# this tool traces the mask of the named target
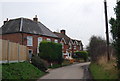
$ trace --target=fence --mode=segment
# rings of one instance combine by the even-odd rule
[[[19,62],[23,61],[28,60],[28,48],[26,46],[20,45],[21,44],[11,42],[7,40],[4,40],[0,39],[0,62],[4,63],[15,62]]]

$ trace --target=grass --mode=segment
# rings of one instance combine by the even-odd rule
[[[28,79],[26,80],[32,79],[36,79],[44,75],[45,73],[41,71],[35,67],[31,64],[27,62],[23,62],[19,63],[15,63],[5,64],[0,65],[0,68],[2,65],[2,79],[22,79],[20,80],[24,79]]]
[[[89,68],[93,77],[93,79],[97,79],[95,80],[100,79],[118,79],[118,73],[117,69],[113,66],[114,62],[113,61],[109,61],[111,62],[104,64],[100,64],[102,65],[94,63],[90,64],[90,67]]]

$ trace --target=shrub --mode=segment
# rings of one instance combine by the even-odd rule
[[[63,60],[62,55],[62,45],[57,43],[50,42],[44,41],[42,41],[39,46],[39,52],[40,50],[39,56],[43,59],[48,61],[49,62],[56,62],[60,64],[61,64]]]
[[[78,51],[76,52],[75,53],[75,57],[79,58],[83,58],[85,62],[86,60],[87,62],[88,56],[88,52],[84,51]]]
[[[44,60],[42,59],[38,56],[33,56],[35,57],[32,57],[31,61],[33,62],[31,63],[39,69],[45,72],[46,71],[48,67],[48,63]]]

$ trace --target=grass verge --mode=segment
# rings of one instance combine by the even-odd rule
[[[32,79],[36,79],[44,75],[45,73],[41,71],[31,64],[27,62],[23,62],[19,63],[15,63],[5,64],[0,65],[0,68],[2,65],[2,79],[19,79],[21,80],[24,79],[22,80],[26,79],[27,80]]]
[[[96,81],[100,79],[108,79],[113,80],[118,79],[118,73],[117,69],[113,66],[113,62],[112,61],[106,64],[103,64],[99,65],[101,64],[91,63],[89,68],[91,73],[93,77],[93,79],[97,80]]]

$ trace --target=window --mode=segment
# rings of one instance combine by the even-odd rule
[[[39,45],[42,41],[42,37],[38,37],[38,47]]]
[[[72,46],[70,42],[69,45],[69,49],[72,49]]]
[[[58,40],[56,39],[53,41],[56,43],[58,43]]]
[[[49,38],[47,38],[47,41],[51,41],[51,39]]]
[[[74,46],[74,49],[76,49],[76,46]]]
[[[27,36],[27,46],[33,46],[33,37],[31,36]]]
[[[64,49],[64,43],[60,43],[62,44],[62,49]]]

